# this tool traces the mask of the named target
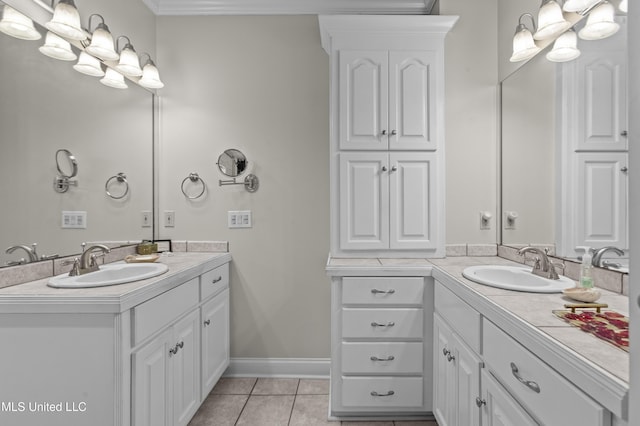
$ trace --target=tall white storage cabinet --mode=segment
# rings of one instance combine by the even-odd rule
[[[331,253],[333,257],[444,257],[444,203],[438,202],[444,195],[444,38],[458,18],[449,16],[340,16],[319,16],[323,48],[331,55]]]

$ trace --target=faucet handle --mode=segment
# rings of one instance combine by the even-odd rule
[[[72,260],[69,260],[62,262],[63,267],[67,265],[74,264],[69,273],[69,276],[76,276],[80,275],[80,261],[77,257]]]

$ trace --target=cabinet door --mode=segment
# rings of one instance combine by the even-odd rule
[[[202,307],[202,399],[205,399],[229,364],[229,290],[227,289],[206,303]]]
[[[578,187],[576,204],[578,211],[576,246],[600,247],[610,245],[623,249],[628,249],[627,232],[627,218],[628,176],[626,170],[628,166],[628,153],[603,153],[577,153],[578,171]]]
[[[433,364],[434,368],[433,375],[434,391],[433,412],[439,426],[456,426],[455,415],[456,400],[455,379],[455,371],[454,364],[449,360],[448,355],[453,355],[453,344],[452,331],[441,318],[438,314],[434,314],[434,360]]]
[[[345,250],[362,249],[384,249],[389,247],[389,209],[388,205],[389,187],[388,153],[341,153],[339,158],[340,168],[340,248]]]
[[[480,410],[475,400],[480,396],[480,376],[483,363],[482,363],[477,355],[467,347],[465,343],[454,333],[453,336],[453,343],[455,358],[451,361],[455,364],[456,378],[455,382],[456,388],[456,396],[454,400],[457,402],[456,409],[458,426],[480,426]]]
[[[171,400],[173,393],[171,387],[171,376],[172,372],[170,355],[169,351],[174,348],[173,331],[169,329],[151,341],[133,355],[133,399],[132,403],[134,422],[134,426],[170,426],[172,417],[172,406],[166,402]]]
[[[436,203],[438,199],[436,180],[436,153],[417,153],[389,153],[390,201],[390,249],[419,249],[438,248],[438,233],[436,221]]]
[[[353,149],[386,150],[388,146],[388,51],[350,51],[339,52],[339,149]]]
[[[435,52],[431,51],[401,52],[391,51],[389,55],[389,149],[413,150],[436,149],[437,145],[435,92],[436,72],[435,63],[436,59]]]
[[[493,377],[490,373],[483,369],[481,374],[483,408],[482,409],[482,426],[533,426],[538,425],[497,381]]]
[[[199,407],[200,401],[200,370],[199,357],[200,351],[199,326],[200,310],[195,310],[174,326],[174,354],[171,361],[173,373],[173,426],[186,426]]]

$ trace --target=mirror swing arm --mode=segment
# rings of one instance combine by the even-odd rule
[[[252,193],[257,191],[259,187],[259,180],[257,176],[253,174],[248,174],[243,181],[238,182],[235,178],[228,180],[219,180],[219,186],[234,185],[243,185],[248,192]]]

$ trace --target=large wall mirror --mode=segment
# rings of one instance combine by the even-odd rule
[[[626,17],[617,17],[622,27],[614,37],[598,41],[580,41],[578,46],[583,54],[576,60],[564,63],[554,63],[547,60],[543,51],[502,81],[501,148],[501,205],[502,215],[501,244],[516,246],[535,244],[554,246],[559,257],[575,258],[583,252],[576,247],[587,246],[595,249],[611,246],[628,251],[627,177],[626,50]]]
[[[71,67],[74,63],[52,59],[40,53],[38,49],[44,42],[45,29],[37,27],[43,36],[39,41],[23,41],[0,33],[0,172],[2,209],[0,225],[0,267],[27,256],[22,249],[9,254],[4,252],[9,246],[37,244],[38,255],[66,255],[80,252],[82,242],[95,241],[126,242],[152,238],[152,227],[142,227],[142,211],[153,211],[152,179],[153,115],[153,94],[131,83],[126,91],[100,85],[99,79],[78,73]],[[62,149],[69,151],[77,161],[77,174],[66,192],[57,192],[53,185],[57,174],[56,153]],[[120,173],[124,173],[129,189],[125,197],[117,199],[106,194],[105,184]],[[63,228],[62,211],[86,212],[86,227]],[[111,194],[122,195],[124,188],[110,187]],[[115,178],[111,184],[122,184]]]

